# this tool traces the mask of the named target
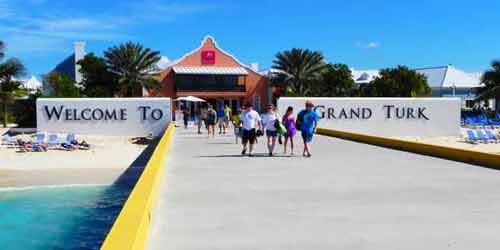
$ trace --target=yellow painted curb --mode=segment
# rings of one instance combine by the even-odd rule
[[[123,207],[120,213],[101,247],[101,250],[144,250],[149,231],[149,227],[152,219],[152,211],[157,200],[157,195],[161,178],[164,170],[165,158],[170,148],[172,137],[175,128],[172,123],[166,131],[158,144],[135,186]]]
[[[317,133],[322,135],[336,137],[343,139],[366,143],[415,153],[433,156],[451,160],[474,164],[496,169],[500,169],[500,155],[496,154],[449,147],[405,140],[382,137],[334,130],[319,128]]]

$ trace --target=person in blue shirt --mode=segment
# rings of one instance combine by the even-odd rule
[[[312,142],[313,136],[316,131],[318,122],[320,118],[313,108],[314,108],[314,104],[308,100],[305,105],[306,108],[300,112],[297,116],[296,127],[300,129],[303,140],[304,146],[303,156],[307,157],[311,157],[310,148],[310,143]]]
[[[219,127],[219,134],[226,134],[225,114],[225,111],[224,106],[221,105],[217,110],[217,123]]]

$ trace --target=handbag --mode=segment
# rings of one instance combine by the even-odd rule
[[[287,130],[285,126],[280,122],[277,123],[279,123],[278,132],[279,134],[283,136],[284,135],[286,134]]]

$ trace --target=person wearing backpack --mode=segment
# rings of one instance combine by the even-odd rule
[[[310,101],[307,101],[305,105],[305,109],[300,112],[297,116],[296,127],[300,129],[304,145],[304,149],[303,154],[304,157],[311,157],[310,148],[310,144],[312,141],[314,133],[316,133],[318,123],[320,118],[313,108],[314,108],[314,104]]]
[[[262,115],[262,122],[265,129],[266,134],[267,138],[267,143],[269,156],[273,156],[274,151],[278,134],[278,130],[280,123],[277,113],[274,110],[274,105],[270,104],[266,106],[266,113]]]

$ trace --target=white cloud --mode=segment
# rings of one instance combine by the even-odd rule
[[[7,45],[7,53],[14,55],[25,53],[44,54],[54,52],[67,52],[69,48],[68,47],[63,40],[55,38],[49,38],[37,36],[27,35],[23,35],[14,34],[3,39]]]
[[[382,45],[378,42],[371,42],[365,43],[361,42],[357,42],[355,43],[356,47],[357,47],[365,49],[373,49],[378,48]]]
[[[131,17],[137,20],[151,20],[165,22],[170,22],[175,20],[182,16],[198,14],[219,9],[218,5],[214,3],[208,4],[191,3],[183,2],[169,2],[157,0],[148,0],[141,2],[127,3],[123,5],[128,10],[131,15]]]
[[[0,0],[0,19],[2,18],[6,18],[12,15],[13,13],[6,0]]]
[[[43,0],[0,0],[0,40],[4,40],[7,44],[7,49],[12,56],[31,56],[35,54],[59,53],[67,53],[71,51],[71,43],[77,40],[92,41],[103,41],[112,42],[118,40],[131,40],[135,38],[131,31],[143,25],[151,26],[174,21],[182,17],[211,11],[218,7],[214,4],[205,4],[189,3],[185,1],[171,2],[173,1],[150,0],[119,3],[115,3],[111,6],[101,8],[99,12],[93,12],[85,8],[78,8],[79,2],[66,1],[54,2]]]

